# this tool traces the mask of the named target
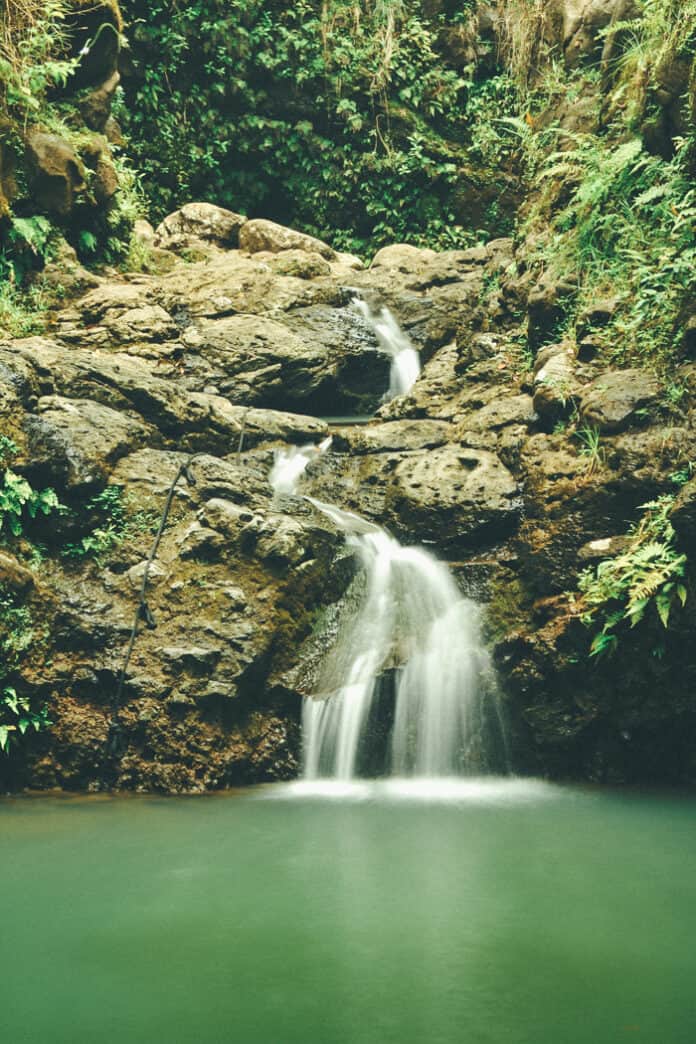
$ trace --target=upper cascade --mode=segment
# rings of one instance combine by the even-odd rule
[[[399,325],[395,317],[386,306],[382,306],[378,311],[374,311],[368,302],[356,297],[351,304],[359,312],[373,331],[377,339],[379,351],[390,357],[391,363],[389,388],[385,396],[386,401],[398,396],[408,394],[421,372],[420,356],[407,335]]]

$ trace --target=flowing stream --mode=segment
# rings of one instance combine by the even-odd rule
[[[303,756],[305,779],[331,778],[346,781],[367,774],[437,778],[457,776],[486,765],[481,740],[486,716],[485,697],[491,698],[495,707],[491,666],[480,636],[480,614],[477,606],[461,594],[447,566],[420,547],[403,547],[386,531],[359,516],[313,498],[306,498],[342,530],[360,565],[365,589],[357,607],[343,615],[337,638],[324,663],[317,692],[303,703]],[[409,390],[419,373],[419,355],[386,307],[375,313],[365,301],[353,302],[374,330],[381,349],[393,358],[389,396]],[[319,444],[278,450],[269,479],[275,494],[298,495],[302,478],[309,464],[331,448],[330,437]]]
[[[352,303],[354,307],[363,318],[375,335],[378,343],[378,350],[391,359],[390,378],[390,386],[384,398],[388,400],[408,393],[420,374],[420,358],[418,352],[389,309],[385,305],[375,311],[368,302],[360,298],[355,298]]]

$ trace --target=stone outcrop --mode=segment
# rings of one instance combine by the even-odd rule
[[[603,370],[592,352],[579,357],[569,341],[539,344],[530,370],[520,352],[520,323],[527,314],[530,283],[516,274],[514,244],[504,239],[473,250],[434,252],[397,244],[380,252],[370,269],[298,244],[289,231],[251,254],[239,227],[239,248],[223,246],[227,235],[234,241],[236,216],[194,207],[192,225],[171,225],[171,263],[162,274],[100,279],[51,318],[50,336],[0,342],[0,426],[19,448],[12,466],[37,488],[53,485],[68,510],[26,530],[46,546],[41,568],[32,570],[30,546],[20,539],[0,555],[0,584],[30,616],[42,652],[17,664],[10,682],[49,709],[54,726],[25,745],[25,755],[0,764],[4,784],[192,791],[293,776],[299,763],[299,708],[308,683],[302,664],[319,654],[355,573],[353,554],[331,522],[301,497],[274,496],[267,479],[276,450],[334,437],[331,452],[311,458],[301,490],[386,526],[403,541],[432,544],[451,561],[463,588],[485,604],[488,634],[497,664],[516,769],[594,779],[636,779],[651,742],[660,749],[696,719],[686,619],[664,639],[658,619],[648,623],[646,637],[604,665],[588,660],[590,636],[573,605],[580,571],[626,548],[627,533],[646,501],[676,489],[671,476],[696,458],[691,412],[696,383],[688,361],[675,376],[686,390],[679,417],[667,417],[658,382],[643,371]],[[423,372],[409,394],[382,404],[390,366],[350,299],[357,294],[391,307],[422,354]],[[150,549],[172,481],[183,463],[190,469],[178,482],[147,588],[148,621],[142,620],[116,712],[114,701]],[[674,501],[676,539],[691,547],[696,529],[692,478]],[[607,321],[615,305],[598,300],[579,320],[580,344]],[[179,230],[200,244],[200,260],[186,262],[177,255]],[[685,751],[668,771],[686,779],[695,767]],[[376,414],[368,423],[333,423],[333,413]],[[663,662],[648,656],[652,641],[673,643]],[[634,699],[647,677],[661,697]]]
[[[156,230],[153,244],[172,250],[189,249],[200,242],[213,244],[223,248],[236,248],[239,244],[239,232],[247,218],[226,209],[207,203],[190,203],[166,217]]]

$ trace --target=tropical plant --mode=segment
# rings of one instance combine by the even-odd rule
[[[32,520],[40,513],[47,515],[62,508],[54,490],[49,488],[36,492],[27,480],[6,466],[0,478],[0,534],[7,528],[14,537],[21,536],[27,516]],[[5,436],[0,436],[0,464],[7,455],[15,455],[18,451],[16,444]]]
[[[643,516],[630,531],[627,547],[613,558],[604,559],[596,568],[591,567],[580,573],[578,585],[582,597],[574,604],[585,626],[600,627],[595,633],[591,645],[591,655],[599,655],[616,650],[619,640],[619,627],[626,622],[633,628],[641,622],[652,606],[665,629],[669,624],[674,605],[684,606],[687,598],[685,579],[687,556],[677,550],[674,543],[675,533],[669,517],[674,500],[672,496],[663,496],[642,506]]]
[[[604,451],[601,445],[601,437],[599,429],[586,425],[581,427],[575,432],[575,436],[580,442],[579,454],[586,460],[588,473],[592,474],[600,467],[604,461]]]
[[[472,3],[427,18],[422,4],[409,0],[303,0],[289,6],[272,0],[200,0],[183,6],[170,0],[153,0],[144,18],[137,0],[123,0],[135,69],[125,80],[125,104],[119,114],[132,141],[156,217],[192,198],[208,199],[242,212],[296,224],[343,247],[359,251],[394,240],[445,246],[469,244],[477,230],[465,227],[454,205],[463,167],[472,174],[466,147],[472,136],[472,122],[483,127],[474,110],[481,102],[471,68],[460,69],[443,57],[439,42],[442,31],[470,14]],[[484,107],[488,115],[502,115],[507,104],[500,95]],[[492,150],[480,133],[475,148]]]
[[[17,742],[30,728],[37,732],[48,728],[54,723],[48,718],[48,706],[44,703],[38,711],[33,709],[30,701],[27,697],[19,695],[13,687],[4,687],[0,692],[0,751],[8,754],[12,743]]]

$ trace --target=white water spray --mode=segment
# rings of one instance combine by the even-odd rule
[[[327,452],[333,442],[331,435],[318,444],[309,444],[299,447],[293,446],[274,451],[274,463],[269,476],[269,481],[275,494],[296,495],[299,481],[311,460]]]
[[[358,776],[387,678],[393,679],[394,713],[389,755],[392,776],[451,777],[465,772],[472,739],[478,731],[482,697],[491,674],[490,662],[481,642],[479,612],[476,605],[461,595],[447,567],[422,549],[402,546],[387,533],[355,515],[317,501],[311,501],[345,531],[348,544],[356,549],[364,570],[366,590],[363,600],[347,626],[342,628],[323,668],[317,697],[305,699],[303,714],[304,774],[306,779],[331,778],[347,781]]]
[[[361,314],[376,336],[379,351],[391,358],[390,383],[386,398],[390,399],[409,393],[421,371],[419,354],[388,308],[384,306],[378,311],[373,311],[368,302],[356,297],[351,304]]]

